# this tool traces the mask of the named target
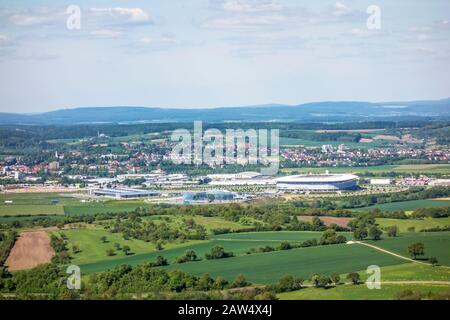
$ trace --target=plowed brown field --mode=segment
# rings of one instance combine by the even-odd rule
[[[8,267],[9,271],[15,271],[29,269],[33,268],[39,265],[49,263],[55,253],[50,243],[50,239],[46,231],[32,231],[22,233],[12,249],[10,254],[5,263]]]

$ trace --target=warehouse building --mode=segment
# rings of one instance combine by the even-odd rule
[[[93,189],[89,190],[89,194],[94,196],[98,196],[109,197],[117,199],[128,199],[145,198],[150,197],[159,196],[158,192],[151,191],[138,189],[124,188],[103,188],[99,189]]]

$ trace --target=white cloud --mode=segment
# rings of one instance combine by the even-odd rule
[[[278,14],[271,15],[247,16],[237,16],[218,18],[212,19],[203,23],[203,27],[215,29],[231,29],[248,28],[252,28],[264,26],[272,26],[280,24],[285,22],[288,20],[285,16]]]
[[[348,15],[352,13],[352,11],[349,7],[344,4],[340,2],[336,2],[332,9],[332,15],[338,17],[344,16]]]
[[[67,14],[62,10],[56,9],[42,8],[37,9],[19,10],[11,10],[8,14],[10,22],[18,26],[28,27],[30,26],[53,25],[57,23],[64,24]]]
[[[363,38],[372,36],[376,34],[376,33],[366,28],[354,28],[350,30],[350,34],[357,37],[363,37]]]
[[[143,9],[139,8],[125,8],[118,7],[114,8],[91,8],[90,11],[98,16],[108,16],[119,19],[124,19],[130,22],[138,23],[151,22],[151,19],[148,13],[146,13]]]
[[[218,7],[226,11],[232,12],[243,13],[263,12],[270,11],[280,11],[283,7],[279,4],[271,0],[220,0],[218,1],[213,1],[213,6]]]
[[[101,29],[99,30],[95,30],[89,33],[92,35],[99,38],[118,38],[122,36],[123,34],[122,32],[113,30],[105,29]]]
[[[420,48],[416,48],[416,50],[418,53],[425,54],[432,54],[436,53],[436,50],[432,49],[434,48],[426,47],[418,47]]]
[[[157,45],[166,44],[179,44],[180,42],[179,40],[172,36],[162,36],[160,37],[144,37],[140,39],[140,41],[141,43],[146,45],[153,44]]]
[[[9,46],[13,44],[13,41],[11,39],[4,35],[0,34],[0,47],[5,47]]]
[[[428,26],[422,26],[418,27],[413,27],[409,28],[409,31],[414,32],[420,33],[431,32],[432,30],[432,28]]]
[[[46,24],[51,22],[52,18],[48,16],[42,16],[22,15],[15,15],[11,17],[11,21],[15,24],[21,26],[29,26]]]

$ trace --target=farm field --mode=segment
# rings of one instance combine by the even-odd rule
[[[398,293],[407,290],[418,291],[424,294],[430,293],[437,294],[450,294],[450,286],[446,285],[428,284],[383,284],[380,290],[369,290],[366,285],[363,284],[359,285],[341,285],[332,288],[326,289],[306,288],[296,291],[278,294],[277,297],[281,300],[396,300]]]
[[[169,265],[166,269],[179,269],[189,273],[195,274],[210,273],[212,277],[221,276],[229,280],[233,280],[238,274],[242,274],[250,281],[255,284],[266,284],[276,282],[282,275],[289,274],[308,279],[315,273],[324,274],[329,274],[333,272],[344,273],[365,269],[368,265],[375,264],[380,266],[395,265],[403,262],[403,260],[367,247],[342,244],[338,245],[334,245],[295,249],[284,251],[279,251],[267,253],[261,253],[216,260],[207,260],[177,265]]]
[[[90,202],[82,203],[80,198],[74,197],[73,194],[49,193],[13,193],[9,194],[0,194],[0,217],[8,215],[12,216],[29,215],[72,215],[106,213],[108,212],[113,213],[128,211],[132,211],[139,207],[148,207],[149,205],[140,200],[121,201],[111,200],[105,200],[101,202]],[[12,201],[12,203],[5,204],[5,201]],[[52,201],[57,201],[57,204],[52,204]]]
[[[70,250],[73,245],[77,245],[82,252],[71,255],[75,258],[71,262],[75,264],[82,264],[100,261],[111,261],[132,256],[156,251],[153,243],[135,239],[124,240],[122,234],[112,233],[105,230],[88,228],[90,229],[75,229],[63,231],[63,233],[67,236]],[[119,243],[121,248],[125,245],[129,246],[132,254],[126,256],[121,250],[115,250],[116,254],[113,256],[106,256],[106,249],[114,249],[115,243]],[[183,243],[168,243],[163,246],[168,249],[176,247],[191,245],[200,242],[198,241],[190,241]],[[104,243],[100,240],[104,235],[108,240]]]
[[[426,229],[437,227],[441,227],[450,226],[450,217],[445,217],[443,218],[425,218],[421,220],[415,219],[397,219],[381,218],[377,218],[376,221],[380,226],[382,228],[384,228],[395,225],[398,227],[400,232],[408,232],[408,228],[414,227],[416,232]]]
[[[66,194],[62,193],[37,193],[0,193],[0,207],[4,206],[4,201],[10,201],[14,202],[8,206],[21,205],[50,205],[53,200],[58,200],[58,205],[65,205],[78,204],[80,203],[80,199],[74,197],[69,193]]]
[[[54,193],[13,193],[9,194],[0,194],[0,217],[3,216],[44,215],[64,215],[64,206],[67,205],[77,204],[81,201],[76,198],[72,197],[68,194]],[[56,205],[51,203],[56,199]],[[5,203],[5,201],[10,201],[13,203]]]
[[[450,246],[450,232],[421,232],[417,233],[405,233],[395,238],[389,238],[385,237],[381,240],[377,241],[365,241],[371,244],[396,253],[404,256],[409,257],[407,246],[415,242],[422,242],[425,247],[425,256],[418,258],[422,258],[426,259],[432,257],[436,257],[440,265],[450,266],[450,252],[448,249]]]
[[[209,273],[213,276],[222,276],[230,280],[240,273],[244,274],[248,280],[256,284],[265,284],[273,282],[285,274],[290,274],[309,279],[313,273],[328,274],[333,272],[344,273],[366,269],[368,265],[374,264],[384,268],[387,280],[407,280],[448,279],[449,275],[447,271],[442,268],[408,263],[404,260],[365,246],[345,244],[304,248],[247,255],[246,251],[250,248],[268,245],[273,246],[282,241],[303,241],[308,238],[318,238],[320,233],[312,232],[265,232],[261,233],[243,233],[212,236],[210,241],[203,241],[199,243],[182,245],[175,248],[168,248],[162,251],[137,254],[125,257],[119,256],[113,259],[81,264],[82,274],[104,271],[120,264],[126,264],[135,265],[154,261],[157,255],[162,255],[171,263],[178,256],[182,255],[187,248],[194,249],[200,258],[214,246],[218,245],[224,247],[226,251],[235,253],[236,257],[216,260],[204,260],[182,264],[170,264],[167,269],[179,269],[189,273],[196,274]],[[425,245],[426,256],[436,256],[441,264],[448,264],[450,260],[447,251],[450,239],[449,233],[435,233],[431,234],[408,234],[401,237],[376,241],[375,245],[408,257],[406,249],[411,242],[418,241],[423,241]]]
[[[64,215],[64,207],[60,205],[0,205],[0,216],[7,216],[40,215]]]
[[[26,232],[22,233],[14,245],[5,263],[10,271],[16,271],[34,268],[39,265],[49,263],[54,254],[54,251],[50,243],[50,239],[46,231],[36,231],[34,232]]]
[[[302,242],[309,239],[320,238],[323,232],[307,231],[270,231],[266,232],[251,232],[235,233],[219,235],[215,235],[210,237],[212,239],[220,239],[220,240],[236,242],[242,241],[259,242],[257,241],[270,242],[280,242],[284,241],[293,242]],[[339,233],[345,235],[349,239],[352,237],[350,233]]]
[[[102,261],[85,263],[80,265],[83,274],[104,271],[120,264],[138,265],[147,262],[151,262],[155,260],[157,256],[161,255],[171,263],[177,257],[183,254],[186,249],[193,249],[199,257],[204,258],[204,254],[209,251],[213,246],[222,246],[228,252],[232,252],[237,256],[241,255],[246,255],[246,251],[251,248],[267,246],[276,246],[285,241],[303,241],[309,239],[319,238],[322,232],[263,232],[261,233],[241,233],[229,235],[219,235],[211,237],[211,240],[200,241],[193,244],[188,243],[180,244],[179,247],[170,249],[168,245],[166,250],[152,252],[124,257],[116,257],[116,259],[103,259]],[[234,258],[218,260],[223,262]],[[187,263],[196,265],[202,262]],[[182,264],[173,264],[177,267],[182,266]],[[106,257],[105,251],[99,251]]]
[[[353,209],[353,210],[358,211],[377,209],[388,211],[413,211],[419,208],[434,208],[445,207],[450,206],[450,200],[435,200],[427,199],[425,200],[421,200],[403,201],[387,203],[382,204],[378,204],[371,206]]]
[[[382,267],[381,270],[381,280],[384,281],[450,281],[450,268],[439,266],[434,266],[415,263],[404,263],[404,264]],[[362,281],[366,281],[368,276],[365,270],[358,271]],[[344,279],[346,275],[341,275],[341,279]]]
[[[335,224],[342,227],[347,227],[348,223],[352,220],[351,218],[343,217],[322,216],[321,217],[320,215],[320,220],[327,226],[334,224]],[[301,221],[312,222],[312,221],[314,217],[312,216],[298,216],[298,220]]]
[[[132,211],[139,207],[147,207],[149,206],[142,201],[141,202],[135,201],[107,201],[103,203],[90,203],[74,205],[66,206],[64,208],[64,213],[67,215],[84,215],[104,213],[110,213],[127,212]]]

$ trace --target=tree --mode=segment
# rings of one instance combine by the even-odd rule
[[[155,249],[158,251],[160,251],[164,249],[160,241],[158,241],[155,246]]]
[[[187,259],[189,261],[194,261],[198,259],[197,255],[195,251],[191,249],[189,249],[185,251],[184,255]]]
[[[279,250],[288,250],[292,249],[292,247],[290,243],[288,242],[282,242],[281,244],[280,242]]]
[[[416,260],[417,256],[422,256],[425,254],[424,251],[424,244],[420,242],[415,242],[417,243],[413,243],[408,246],[408,251],[412,258]]]
[[[340,277],[338,273],[334,272],[330,275],[330,277],[331,279],[335,285],[338,285],[340,282]]]
[[[108,242],[107,241],[107,237],[105,236],[103,236],[99,239],[104,243]]]
[[[107,256],[114,256],[115,255],[115,251],[112,249],[107,249],[106,252]]]
[[[162,256],[158,256],[156,259],[156,266],[164,266],[168,265],[168,264],[167,260],[163,257]]]
[[[212,248],[211,247],[210,253],[206,253],[205,256],[205,257],[207,260],[218,259],[226,258],[234,256],[232,252],[225,252],[224,248],[220,246],[216,246]]]
[[[291,275],[286,275],[279,279],[278,283],[274,285],[274,288],[276,292],[286,292],[293,291],[301,289],[304,280],[300,278],[295,278]]]
[[[128,255],[130,253],[131,249],[128,245],[124,245],[126,246],[123,246],[122,251],[126,254],[124,255]]]
[[[197,283],[198,289],[202,290],[203,291],[208,291],[213,287],[214,283],[214,280],[207,272],[199,277]]]
[[[318,283],[319,287],[325,288],[332,283],[332,279],[331,281],[330,277],[326,276],[319,276]]]
[[[396,237],[398,234],[398,228],[395,224],[394,226],[390,226],[387,231],[388,236],[391,237]]]
[[[330,277],[317,274],[314,274],[311,279],[311,281],[314,285],[315,287],[320,288],[324,288],[328,286],[328,285],[332,283],[332,281],[330,278]]]
[[[429,260],[430,263],[434,266],[438,265],[438,261],[436,257],[430,257]]]
[[[362,240],[366,238],[368,233],[366,228],[356,228],[354,232],[354,238],[357,240]]]
[[[116,250],[121,250],[121,245],[119,243],[115,243],[114,246]]]
[[[79,246],[75,244],[72,246],[72,250],[74,254],[76,254],[80,252],[81,251]]]
[[[215,289],[222,290],[226,287],[229,283],[226,279],[220,276],[219,276],[215,279],[213,288]]]
[[[347,279],[350,279],[354,285],[356,285],[360,283],[360,275],[358,273],[354,272],[347,274]]]
[[[312,225],[312,230],[315,231],[322,231],[325,227],[325,225],[321,219],[320,221],[320,218],[316,216],[314,216],[311,223]]]
[[[375,225],[371,225],[369,228],[368,234],[371,239],[374,240],[379,240],[381,239],[382,231]]]
[[[232,284],[232,287],[238,288],[243,287],[249,286],[250,284],[246,279],[244,275],[240,274],[238,274]]]

